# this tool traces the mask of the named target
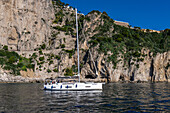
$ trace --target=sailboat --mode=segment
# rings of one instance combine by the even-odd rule
[[[84,91],[93,90],[102,90],[102,87],[104,83],[100,83],[88,82],[80,82],[80,71],[79,56],[79,47],[78,28],[77,13],[77,9],[75,9],[76,11],[76,24],[77,40],[77,49],[78,65],[78,72],[77,76],[69,77],[60,77],[56,80],[50,80],[47,82],[45,82],[44,86],[44,90],[59,91],[81,91],[86,90]],[[75,81],[63,82],[63,79],[68,79],[75,78],[78,77],[78,82]]]

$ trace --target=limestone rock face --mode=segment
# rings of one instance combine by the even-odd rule
[[[101,82],[103,77],[108,79],[108,81],[113,82],[123,81],[142,82],[155,82],[170,81],[170,69],[169,65],[170,57],[170,52],[166,52],[161,54],[159,52],[155,57],[151,56],[150,57],[150,53],[148,49],[146,52],[145,50],[145,54],[147,54],[147,56],[145,56],[144,60],[139,62],[136,62],[132,60],[131,59],[129,67],[125,66],[124,65],[124,59],[123,59],[117,64],[116,68],[113,68],[114,66],[112,62],[108,62],[104,61],[104,55],[100,55],[100,56],[96,54],[93,55],[95,60],[96,56],[100,57],[96,60],[97,67],[99,74],[100,75],[96,78]],[[85,67],[85,68],[82,69],[82,75],[84,76],[89,74],[86,73],[91,72],[92,75],[95,75],[95,71],[93,67],[92,69],[93,66],[88,66],[89,64],[88,62]],[[133,65],[132,63],[133,61]]]
[[[20,71],[21,75],[21,76],[26,77],[34,78],[32,77],[34,77],[34,73],[32,69],[31,70],[27,69],[27,71]]]
[[[151,81],[155,82],[162,81],[169,81],[170,76],[169,72],[170,70],[169,66],[170,56],[170,52],[160,53],[159,53],[155,56],[153,56],[153,54],[150,50],[142,48],[141,53],[141,54],[145,54],[146,56],[138,58],[134,58],[132,57],[128,63],[128,64],[124,64],[127,63],[124,59],[125,58],[118,57],[116,61],[119,61],[115,67],[114,63],[110,62],[107,61],[107,56],[108,55],[112,55],[112,53],[108,51],[108,52],[106,56],[98,51],[99,47],[97,46],[96,46],[90,49],[95,63],[93,63],[91,57],[89,53],[83,54],[81,53],[80,58],[81,56],[81,62],[85,64],[82,68],[81,75],[85,78],[96,78],[96,80],[100,81],[104,81],[104,79],[107,79],[107,81],[114,82],[124,81],[133,82],[147,82]],[[85,17],[90,19],[92,21],[84,21],[84,26],[82,30],[82,34],[79,36],[84,39],[84,41],[80,41],[81,45],[80,44],[81,48],[85,49],[89,49],[88,41],[89,41],[91,37],[95,36],[96,35],[98,31],[94,29],[97,29],[99,25],[100,26],[104,24],[103,20],[101,18],[102,13],[99,13],[95,12],[92,14],[90,13]],[[112,33],[115,27],[111,27],[110,30],[106,31],[104,35],[110,37],[112,37]],[[97,69],[99,75],[97,77],[96,73],[96,69],[94,68],[94,64],[96,65]],[[124,56],[120,54],[117,56]]]
[[[71,69],[76,68],[77,62],[77,57],[75,19],[75,10],[67,7],[55,5],[51,3],[51,0],[0,0],[0,45],[7,45],[9,50],[15,51],[20,55],[24,57],[33,59],[33,64],[35,65],[34,70],[20,71],[21,76],[12,76],[6,71],[0,68],[0,81],[11,82],[27,82],[39,80],[43,80],[50,77],[54,78],[58,76],[64,76],[66,69],[71,68]],[[105,54],[98,51],[99,47],[98,45],[90,48],[89,43],[90,39],[100,31],[99,26],[102,26],[106,23],[105,18],[109,18],[102,13],[97,11],[94,11],[85,16],[81,14],[78,14],[78,18],[83,17],[80,25],[79,26],[79,37],[81,77],[82,81],[101,81],[117,82],[121,81],[128,82],[147,82],[151,81],[155,82],[162,81],[166,81],[170,82],[170,52],[158,53],[155,57],[149,50],[142,48],[141,53],[145,55],[140,58],[141,60],[132,57],[128,62],[124,60],[123,53],[119,53],[117,60],[117,66],[111,61],[109,62],[107,58],[113,54],[113,52],[109,51]],[[105,30],[102,35],[109,37],[113,36],[115,27],[112,24],[109,29]],[[41,44],[45,44],[45,48],[40,48]],[[123,23],[123,26],[129,27],[127,23]],[[39,59],[43,57],[43,61]],[[76,72],[72,73],[76,75]]]
[[[0,73],[0,82],[1,82],[5,83],[3,82],[8,83],[16,83],[14,82],[19,83],[25,83],[28,82],[26,83],[31,82],[43,82],[45,79],[45,77],[32,77],[34,78],[20,76],[16,76],[5,73]]]
[[[31,0],[1,0],[0,3],[0,44],[3,45],[8,45],[10,50],[19,50],[17,51],[24,50],[33,50],[41,45],[43,41],[46,45],[48,43],[51,32],[50,28],[51,22],[54,17],[54,15],[51,0],[37,0],[39,1]]]
[[[170,52],[166,52],[162,54],[157,54],[157,55],[154,59],[154,64],[153,79],[155,81],[169,81],[170,75],[169,71],[170,69],[169,65],[170,59]]]

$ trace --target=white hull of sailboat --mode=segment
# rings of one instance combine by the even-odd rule
[[[102,90],[102,87],[103,83],[81,83],[77,82],[79,83],[62,83],[48,84],[44,85],[44,89],[46,90],[59,91],[80,91],[85,90],[83,91],[92,90]]]

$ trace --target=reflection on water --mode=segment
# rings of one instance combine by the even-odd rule
[[[12,113],[19,112],[29,112],[27,113],[34,112],[74,112],[98,112],[96,113],[103,112],[154,112],[170,112],[170,83],[137,83],[139,84],[133,83],[114,83],[112,84],[108,84],[104,85],[103,91],[46,91],[42,90],[42,84],[0,84],[0,112],[14,112]]]
[[[80,108],[87,109],[88,112],[88,109],[89,111],[88,106],[93,106],[97,103],[94,103],[94,98],[95,96],[95,101],[100,101],[100,98],[102,91],[51,91],[53,92],[49,91],[44,92],[51,97],[48,102],[50,106],[53,110],[65,111],[80,112]]]

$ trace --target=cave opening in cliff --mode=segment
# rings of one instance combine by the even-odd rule
[[[153,73],[154,71],[153,61],[154,63],[153,58],[151,62],[150,70],[149,74],[151,78],[151,81],[154,81]]]
[[[94,75],[86,75],[85,78],[88,79],[95,79],[97,77]]]
[[[132,72],[132,76],[130,77],[130,81],[134,81],[134,72]]]
[[[125,78],[122,74],[119,78],[120,81],[125,81]]]

